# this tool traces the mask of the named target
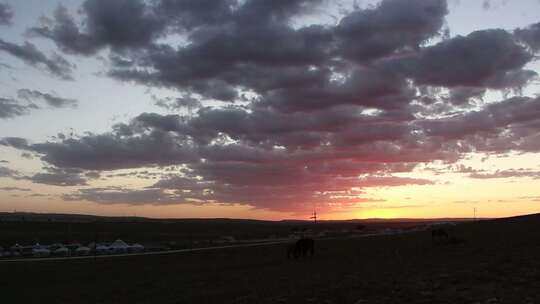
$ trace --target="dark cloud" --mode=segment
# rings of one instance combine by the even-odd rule
[[[18,94],[19,100],[11,98],[4,98],[0,97],[0,119],[4,119],[27,115],[34,110],[40,109],[40,104],[44,103],[45,104],[52,108],[75,107],[78,105],[78,101],[74,99],[58,97],[60,96],[40,92],[36,90],[24,89],[19,89]]]
[[[212,26],[212,19],[203,19],[188,22],[195,28],[185,37],[192,42],[185,46],[177,48],[161,44],[151,44],[142,49],[137,50],[137,56],[121,63],[114,61],[110,75],[120,79],[181,88],[213,99],[232,101],[238,98],[238,87],[272,86],[262,79],[284,82],[281,69],[288,70],[292,73],[290,81],[298,82],[297,77],[314,77],[306,72],[308,64],[318,65],[325,60],[329,52],[329,42],[332,38],[332,30],[316,25],[293,30],[287,23],[288,19],[320,1],[248,1],[232,11],[231,6],[220,2],[170,1],[162,1],[157,4],[157,10],[162,12],[164,6],[176,21],[184,14],[192,14],[198,18],[206,8],[219,12],[220,26]]]
[[[174,98],[170,97],[162,98],[154,98],[155,104],[160,107],[170,110],[174,110],[187,109],[189,113],[194,110],[202,107],[201,101],[191,96],[187,95],[180,97]]]
[[[29,29],[29,33],[48,38],[56,42],[62,51],[69,53],[77,53],[90,54],[95,52],[98,48],[98,47],[92,37],[86,34],[81,33],[77,25],[65,7],[59,6],[56,10],[53,18],[42,17],[42,26]]]
[[[370,68],[359,68],[348,72],[351,74],[341,81],[334,81],[329,79],[321,83],[313,82],[308,87],[304,86],[276,89],[262,95],[261,105],[275,108],[281,111],[312,111],[318,109],[328,108],[345,104],[374,108],[385,109],[399,108],[403,107],[409,103],[415,95],[415,91],[409,85],[405,78],[393,73]]]
[[[109,75],[118,79],[174,88],[183,92],[184,96],[175,103],[161,101],[160,105],[172,108],[186,104],[191,106],[199,100],[192,97],[193,92],[205,99],[213,99],[230,102],[242,99],[241,91],[254,91],[263,105],[290,110],[308,110],[312,108],[325,108],[345,103],[380,108],[402,107],[413,99],[405,77],[413,77],[418,84],[504,89],[522,87],[536,76],[536,72],[520,70],[532,57],[509,33],[502,30],[479,31],[464,37],[459,36],[430,47],[422,47],[426,42],[440,34],[448,12],[446,0],[417,0],[413,1],[385,0],[374,8],[358,9],[344,16],[336,26],[309,25],[302,27],[292,27],[290,21],[314,10],[321,1],[296,0],[292,1],[218,1],[166,0],[145,2],[88,0],[83,4],[82,25],[77,24],[66,9],[60,6],[52,19],[45,19],[43,26],[30,30],[54,41],[66,51],[89,55],[106,46],[116,50],[111,56]],[[166,36],[171,33],[179,33],[186,42],[176,46],[158,42],[157,38]],[[385,58],[390,68],[383,66],[356,68],[351,61],[364,63],[377,58]],[[404,53],[412,54],[404,58],[388,60],[388,56]]]
[[[84,176],[87,178],[92,179],[96,179],[100,178],[100,172],[94,171],[90,171],[85,173],[84,172]]]
[[[340,50],[346,57],[356,61],[363,61],[388,55],[405,48],[415,49],[431,38],[440,34],[444,21],[444,17],[448,13],[446,0],[415,0],[411,1],[391,0],[383,0],[379,5],[372,9],[358,10],[344,17],[340,22],[336,30],[341,45]]]
[[[0,178],[4,177],[5,178],[16,178],[20,177],[20,173],[18,171],[10,169],[10,168],[2,166],[0,166]]]
[[[395,172],[407,172],[413,169],[415,164],[406,165],[412,158],[403,154],[397,159],[392,160],[387,151],[387,161],[396,161],[404,164],[384,164],[385,156],[381,154],[377,156],[383,163],[368,163],[360,152],[352,150],[342,152],[343,161],[338,161],[338,152],[331,148],[319,151],[302,150],[297,152],[276,148],[271,148],[263,143],[273,133],[277,141],[282,136],[298,132],[298,128],[321,128],[317,121],[305,122],[290,119],[290,125],[278,126],[285,119],[275,122],[269,119],[267,125],[255,123],[256,119],[261,120],[264,116],[252,118],[249,113],[236,109],[211,110],[206,109],[200,111],[198,116],[186,121],[175,115],[143,114],[124,127],[130,130],[129,135],[121,135],[116,131],[107,135],[96,135],[41,144],[30,145],[25,148],[44,155],[42,159],[57,166],[66,168],[99,169],[103,170],[160,165],[184,164],[186,177],[178,184],[179,179],[165,179],[155,184],[153,188],[162,190],[173,189],[179,192],[172,195],[168,192],[152,191],[134,192],[114,191],[106,194],[111,199],[76,196],[86,200],[128,202],[129,195],[160,195],[160,202],[218,202],[251,204],[256,207],[285,210],[300,209],[311,203],[321,204],[324,209],[330,199],[333,204],[349,206],[362,201],[351,188],[356,187],[360,188],[417,184],[424,185],[432,183],[425,180],[387,176],[375,176],[359,179],[358,174],[375,174]],[[214,142],[214,138],[219,138],[219,130],[240,140],[241,144],[226,144]],[[365,143],[386,139],[382,134],[366,138]],[[186,145],[196,138],[205,138],[206,143]],[[191,153],[182,155],[178,149],[183,146],[188,147]],[[240,123],[236,128],[232,122]],[[165,142],[156,138],[167,138]],[[329,121],[328,130],[333,128]],[[220,123],[220,115],[225,115]]]
[[[231,19],[233,13],[233,9],[238,6],[238,2],[235,0],[225,0],[221,1],[207,0],[162,0],[160,1],[156,1],[155,8],[156,14],[166,19],[169,24],[178,30],[190,30],[205,25],[218,25]]]
[[[0,191],[15,191],[28,192],[32,190],[28,188],[12,187],[0,187]]]
[[[33,103],[44,102],[49,106],[55,108],[72,107],[76,107],[78,103],[77,99],[64,98],[47,93],[43,93],[37,90],[23,89],[19,89],[18,94],[19,98],[21,98]]]
[[[13,16],[14,14],[12,9],[10,5],[5,3],[0,3],[0,25],[11,25]]]
[[[67,168],[47,167],[43,167],[44,172],[37,173],[31,176],[29,176],[23,178],[29,180],[34,183],[58,186],[86,186],[89,180],[99,178],[100,175],[99,172],[89,171],[82,170],[77,168]]]
[[[202,95],[207,98],[225,101],[233,101],[238,98],[238,88],[253,88],[257,90],[266,90],[279,86],[288,86],[322,77],[325,70],[310,70],[308,65],[318,65],[327,60],[327,47],[325,43],[329,38],[329,34],[324,28],[317,26],[295,30],[283,24],[264,24],[259,26],[242,26],[234,25],[202,30],[191,36],[193,42],[184,48],[174,49],[169,46],[160,46],[149,49],[137,63],[141,67],[113,67],[109,74],[113,77],[124,80],[130,80],[150,84],[179,88]]]
[[[21,157],[27,159],[33,159],[33,154],[28,152],[23,152],[22,154],[21,152]]]
[[[87,0],[83,5],[87,18],[85,26],[90,36],[99,43],[106,44],[110,44],[115,47],[134,46],[143,45],[149,42],[159,34],[163,27],[162,18],[152,13],[147,5],[144,1],[132,0],[119,0],[115,1],[101,0]]]
[[[309,0],[274,1],[270,2],[255,0],[248,1],[241,5],[240,1],[232,0],[219,1],[203,0],[163,0],[159,1],[121,0],[116,1],[98,0],[87,0],[82,4],[82,21],[75,20],[64,6],[59,6],[52,17],[44,17],[40,25],[30,29],[31,33],[53,40],[62,49],[66,52],[90,55],[105,47],[110,47],[116,50],[124,50],[137,47],[145,46],[170,32],[188,32],[225,23],[247,24],[274,23],[284,21],[289,17],[310,8],[310,4],[321,2]]]
[[[535,51],[539,51],[540,49],[540,23],[536,23],[526,28],[520,29],[516,29],[514,32],[517,37],[522,41],[528,45],[531,49]]]
[[[110,46],[117,49],[142,46],[150,42],[161,35],[164,27],[164,19],[153,13],[144,1],[136,0],[120,0],[116,1],[100,0],[86,0],[81,8],[84,16],[83,26],[78,25],[74,18],[70,15],[66,8],[60,5],[56,10],[52,18],[43,18],[41,25],[30,29],[30,33],[38,35],[53,40],[64,52],[88,55],[93,54],[103,47]]]
[[[520,178],[527,177],[536,179],[540,178],[540,172],[526,169],[518,169],[516,170],[498,170],[492,173],[473,173],[469,175],[470,178],[479,179],[488,179],[509,178]]]
[[[15,117],[25,115],[29,113],[29,106],[20,104],[15,100],[7,98],[0,98],[0,119],[12,118]]]
[[[63,140],[61,143],[49,142],[31,145],[29,149],[35,152],[43,154],[42,160],[59,167],[67,167],[82,168],[92,170],[103,170],[158,165],[166,165],[192,161],[196,160],[193,148],[188,143],[184,144],[177,137],[167,133],[155,131],[150,134],[140,134],[136,137],[126,137],[115,134],[91,135],[76,139],[72,138]]]
[[[470,104],[472,101],[479,100],[481,101],[486,92],[486,89],[482,87],[455,87],[450,89],[448,99],[447,97],[448,102],[454,105],[463,105]]]
[[[33,193],[27,196],[28,197],[49,197],[50,200],[52,196],[53,198],[53,195],[47,194],[35,193]]]
[[[534,132],[535,125],[529,126],[525,125],[540,119],[540,98],[514,97],[498,103],[489,104],[480,111],[473,111],[446,118],[429,120],[421,122],[426,133],[431,136],[442,136],[448,139],[457,138],[464,138],[468,135],[481,134],[485,136],[490,134],[495,136],[502,132],[510,130],[506,128],[513,126],[523,130],[532,128]]]
[[[145,199],[159,197],[161,202],[211,202],[244,203],[261,208],[299,210],[310,204],[352,206],[361,197],[356,189],[410,185],[430,185],[432,181],[391,176],[397,172],[410,172],[418,163],[439,160],[451,163],[457,161],[465,153],[476,151],[496,152],[512,150],[521,151],[540,151],[540,146],[534,145],[538,137],[537,124],[540,119],[540,100],[526,97],[515,97],[499,102],[486,104],[480,111],[459,112],[453,116],[444,118],[403,120],[387,113],[365,114],[356,108],[333,108],[329,111],[301,112],[284,113],[263,108],[246,109],[241,107],[201,108],[195,115],[188,117],[143,113],[128,123],[116,125],[110,133],[62,139],[39,144],[27,144],[24,140],[10,138],[1,140],[3,144],[19,147],[41,155],[41,160],[61,168],[78,168],[77,175],[84,179],[81,174],[85,170],[108,170],[155,166],[183,165],[178,177],[166,177],[154,184],[151,191],[110,191],[108,195],[93,201],[128,202],[131,194]],[[36,177],[51,177],[51,172]]]
[[[80,189],[76,192],[63,197],[68,200],[85,200],[105,204],[127,204],[134,205],[151,204],[158,205],[171,204],[236,203],[253,205],[258,208],[266,208],[275,210],[296,211],[318,204],[322,209],[327,210],[329,205],[336,207],[344,208],[367,202],[382,202],[376,199],[357,197],[362,192],[348,190],[335,183],[325,193],[317,192],[317,185],[311,183],[307,184],[300,181],[299,185],[292,185],[286,181],[273,183],[269,185],[262,183],[244,185],[240,184],[222,184],[218,182],[199,181],[193,179],[175,176],[160,181],[151,187],[143,190],[116,188],[100,188]],[[433,183],[427,180],[408,178],[402,178],[390,176],[359,179],[356,183],[362,187],[378,187],[412,185],[424,185]],[[350,182],[355,183],[351,178]]]
[[[516,70],[509,71],[505,73],[500,73],[493,77],[486,83],[486,87],[491,88],[510,89],[519,94],[522,94],[522,90],[526,85],[535,80],[538,80],[538,73],[534,71],[525,69],[520,69]]]
[[[0,39],[0,50],[9,53],[9,54],[22,60],[28,64],[36,67],[44,69],[53,75],[61,79],[68,80],[73,80],[72,73],[73,65],[68,62],[65,58],[57,54],[50,57],[48,57],[43,53],[33,44],[29,42],[25,42],[23,45],[19,45],[5,41]]]
[[[521,96],[521,90],[539,75],[525,67],[534,60],[536,25],[512,32],[496,29],[477,31],[465,36],[449,37],[444,25],[448,9],[446,0],[383,0],[378,5],[348,12],[333,25],[305,24],[302,17],[311,14],[323,2],[306,0],[246,1],[175,0],[129,1],[86,0],[77,17],[62,6],[29,32],[53,41],[65,53],[93,56],[106,48],[107,75],[119,80],[175,90],[173,97],[154,97],[153,103],[175,114],[143,113],[126,122],[117,123],[106,133],[65,136],[61,135],[44,142],[30,143],[18,138],[4,138],[0,143],[31,153],[53,167],[28,178],[36,182],[67,186],[87,185],[95,178],[135,177],[155,180],[150,187],[141,189],[109,188],[81,188],[63,198],[70,200],[86,200],[106,204],[152,204],[201,203],[244,204],[259,208],[290,211],[311,209],[314,204],[324,210],[349,207],[378,200],[366,195],[367,188],[434,184],[429,180],[404,177],[397,173],[411,173],[419,164],[439,161],[451,167],[469,153],[540,152],[540,99]],[[34,102],[38,100],[53,106],[63,106],[76,102],[32,90],[21,90],[20,95]],[[467,168],[450,168],[452,172],[487,178],[490,173]],[[491,89],[506,93],[502,101],[483,100]],[[102,172],[126,168],[121,172]]]
[[[530,71],[524,72],[520,69],[533,59],[533,55],[517,42],[511,34],[503,30],[485,30],[474,32],[466,36],[458,36],[429,47],[424,48],[419,52],[403,58],[389,60],[386,64],[391,69],[396,69],[413,78],[417,84],[453,87],[461,86],[478,87],[487,87],[497,89],[513,88],[517,86],[523,86],[537,73]]]
[[[230,140],[246,142],[256,146],[272,147],[278,145],[292,150],[302,147],[306,148],[320,146],[324,141],[352,139],[354,128],[373,129],[370,134],[363,133],[364,142],[369,143],[381,139],[399,139],[399,134],[403,135],[408,127],[402,123],[385,122],[383,118],[373,117],[363,114],[361,109],[353,107],[336,108],[306,113],[282,113],[263,108],[257,108],[250,111],[239,107],[228,107],[224,108],[203,108],[198,111],[196,116],[189,119],[183,119],[177,115],[161,115],[153,113],[144,113],[135,118],[129,126],[124,125],[124,133],[128,129],[130,134],[147,130],[156,130],[168,132],[175,132],[189,137],[197,143],[206,145],[229,136]],[[361,135],[357,134],[358,141]]]
[[[182,198],[176,199],[174,196],[168,195],[159,189],[148,189],[138,190],[115,188],[88,188],[86,189],[80,189],[74,193],[63,195],[63,199],[68,200],[84,200],[104,204],[119,204],[142,205],[148,204],[151,205],[156,205],[177,204],[183,202]]]
[[[23,150],[28,148],[28,142],[26,139],[18,137],[5,137],[0,140],[0,145],[8,146],[19,149],[23,149]]]
[[[188,202],[225,202],[249,204],[258,208],[262,208],[289,211],[293,210],[298,211],[317,205],[321,210],[328,210],[330,206],[346,208],[361,203],[374,201],[374,199],[362,197],[362,191],[356,190],[351,190],[351,187],[365,188],[374,187],[389,187],[409,185],[424,185],[433,183],[427,180],[389,176],[371,177],[364,178],[339,176],[336,171],[336,176],[326,175],[308,168],[273,167],[251,164],[233,163],[227,164],[204,165],[204,169],[195,171],[206,177],[202,180],[195,180],[183,177],[174,177],[162,180],[152,186],[161,189],[176,190],[178,195]],[[234,170],[232,174],[227,174],[226,170]],[[254,180],[253,176],[262,176]],[[254,175],[255,172],[262,175]]]
[[[15,170],[0,166],[0,177],[10,178],[20,180],[27,180],[37,184],[42,184],[58,186],[83,186],[87,185],[88,181],[94,179],[99,178],[99,172],[87,171],[75,168],[66,168],[44,167],[42,172],[30,176],[26,176]],[[11,191],[29,191],[29,189],[2,187],[0,190]]]
[[[38,173],[28,178],[34,183],[50,185],[59,186],[82,186],[87,184],[87,181],[78,174],[74,173],[59,172],[55,173]]]
[[[236,22],[243,24],[258,23],[271,24],[269,23],[285,22],[296,15],[303,14],[312,9],[322,2],[321,0],[278,0],[270,2],[262,0],[248,0],[240,7],[239,7],[235,13]]]
[[[540,151],[538,140],[538,124],[540,120],[540,99],[526,97],[515,97],[503,101],[485,104],[481,110],[456,113],[450,117],[404,120],[384,112],[370,114],[356,108],[333,108],[329,111],[299,112],[286,113],[262,108],[246,109],[242,107],[202,108],[189,117],[143,113],[128,123],[116,125],[110,133],[59,139],[43,143],[30,144],[19,138],[3,138],[2,144],[21,148],[41,155],[41,160],[61,168],[80,168],[72,172],[48,172],[33,176],[34,181],[61,185],[67,178],[75,184],[86,184],[85,170],[109,170],[142,167],[182,165],[168,176],[163,177],[150,188],[141,190],[112,189],[105,193],[81,191],[72,195],[71,199],[82,199],[105,203],[177,203],[239,203],[276,210],[302,210],[313,204],[326,208],[333,206],[352,206],[368,199],[362,195],[365,188],[433,184],[428,180],[392,176],[398,172],[411,172],[418,163],[440,160],[450,163],[456,162],[466,153],[476,151],[497,153],[501,151]],[[462,173],[483,174],[487,173],[460,169]]]

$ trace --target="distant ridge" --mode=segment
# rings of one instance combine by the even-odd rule
[[[162,222],[193,221],[225,221],[236,222],[234,221],[243,222],[275,222],[277,221],[272,221],[249,219],[212,218],[155,218],[132,216],[103,216],[97,215],[75,214],[51,213],[21,212],[0,212],[0,220],[17,221],[47,221],[51,220],[56,221],[85,222],[105,221],[106,222]]]
[[[274,223],[313,223],[309,220],[287,219],[277,220],[240,219],[236,218],[155,218],[132,216],[105,216],[81,214],[48,213],[26,212],[0,212],[0,220],[11,221],[51,221],[74,222],[93,222],[97,221],[116,222],[174,222],[185,221],[216,222],[225,221],[229,222]],[[328,220],[319,220],[318,223],[366,223],[419,222],[445,222],[472,221],[472,218],[435,218],[431,219],[427,218],[394,218],[390,219],[378,218],[369,218],[367,219]],[[477,220],[486,220],[490,218],[481,218]]]

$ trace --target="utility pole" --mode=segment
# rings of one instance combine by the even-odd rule
[[[315,209],[313,212],[313,215],[309,218],[312,219],[313,219],[315,224],[317,223],[317,214]]]
[[[477,211],[475,206],[473,209],[473,218],[475,222],[477,218],[476,215]]]

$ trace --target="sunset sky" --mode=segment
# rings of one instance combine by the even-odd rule
[[[540,212],[540,0],[385,0],[381,1],[275,0],[90,0],[82,1],[0,0],[0,211],[18,211],[166,217],[218,217],[272,219],[307,219],[315,208],[322,219],[472,217],[475,207],[479,217],[499,217]]]

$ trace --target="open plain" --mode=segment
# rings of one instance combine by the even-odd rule
[[[0,263],[0,275],[1,297],[5,303],[317,303],[539,303],[540,297],[540,215],[465,223],[448,227],[450,241],[433,243],[429,230],[392,235],[326,240],[316,240],[316,253],[312,259],[287,259],[284,244],[255,247],[220,249],[190,253],[81,260]]]

